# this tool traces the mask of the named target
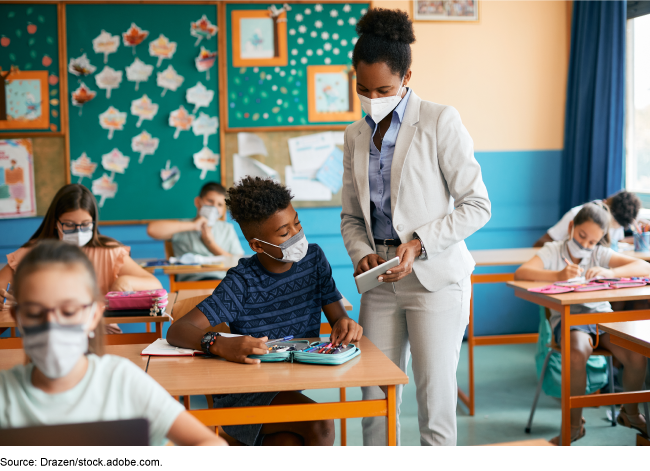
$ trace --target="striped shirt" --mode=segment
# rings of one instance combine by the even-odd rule
[[[226,276],[211,295],[197,306],[213,327],[225,321],[229,325],[232,333],[261,337],[267,336],[272,339],[281,338],[292,335],[297,338],[318,337],[320,332],[320,323],[322,307],[342,299],[333,279],[331,268],[321,248],[315,244],[309,244],[307,254],[300,262],[294,262],[291,268],[285,273],[271,273],[262,266],[257,255],[239,261],[238,265],[228,271]]]

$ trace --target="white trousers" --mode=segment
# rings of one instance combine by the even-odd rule
[[[427,291],[418,280],[413,272],[396,283],[382,285],[362,294],[359,323],[363,326],[365,335],[389,358],[406,373],[410,356],[413,356],[413,369],[418,407],[418,419],[421,445],[456,445],[456,418],[457,390],[456,373],[463,335],[469,320],[469,309],[471,293],[471,281],[469,277],[435,292]],[[364,445],[386,445],[386,420],[383,416],[362,419]],[[363,400],[386,398],[379,386],[362,388]],[[400,445],[400,423],[399,418],[403,387],[399,384],[396,389],[397,413],[397,444]],[[395,247],[378,247],[377,253],[387,260],[395,257]],[[435,259],[430,261],[415,263],[435,263]]]

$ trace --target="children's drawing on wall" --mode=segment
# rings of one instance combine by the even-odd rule
[[[274,57],[275,53],[274,26],[273,18],[268,18],[245,18],[241,20],[241,35],[240,39],[241,57],[246,59],[267,58]]]
[[[133,55],[137,54],[136,53],[136,46],[142,43],[148,36],[150,32],[140,29],[135,23],[131,23],[131,26],[126,32],[122,33],[123,41],[125,46],[132,46]]]
[[[168,190],[172,188],[180,178],[181,174],[177,166],[170,167],[171,162],[168,159],[166,162],[166,168],[162,169],[160,173],[162,182],[162,186],[164,190]]]
[[[350,82],[347,76],[342,73],[319,73],[315,75],[316,91],[316,111],[321,113],[326,112],[346,112],[351,110],[350,103]]]
[[[34,179],[32,147],[32,141],[28,139],[9,139],[0,141],[0,218],[30,217],[36,215],[36,209]]]
[[[42,129],[49,128],[48,71],[33,71],[23,72],[13,67],[8,71],[0,70],[0,129]]]
[[[83,115],[82,114],[83,105],[88,102],[95,98],[97,92],[90,89],[82,82],[80,82],[80,86],[72,92],[72,105],[79,107],[79,116]]]
[[[209,39],[216,34],[218,30],[217,26],[213,25],[207,18],[204,14],[199,21],[191,22],[190,34],[198,39],[196,40],[194,45],[198,46],[200,42],[204,39],[208,40]]]
[[[75,160],[71,160],[71,175],[79,177],[77,183],[81,184],[84,177],[91,178],[98,165],[97,163],[92,162],[84,151],[81,156]]]

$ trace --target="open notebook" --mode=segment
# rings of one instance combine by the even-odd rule
[[[189,356],[204,355],[203,351],[176,347],[169,344],[166,339],[158,339],[141,352],[141,356]],[[227,337],[235,337],[240,336],[237,334],[221,333],[222,336]]]

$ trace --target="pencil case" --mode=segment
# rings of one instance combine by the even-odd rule
[[[105,295],[106,309],[111,311],[136,310],[149,310],[149,315],[153,316],[158,315],[163,312],[168,303],[168,295],[166,289],[159,289],[155,290],[136,291],[116,292],[110,292]]]
[[[296,362],[311,364],[330,365],[341,365],[361,354],[360,349],[351,343],[338,353],[332,354],[309,352],[305,352],[308,348],[318,345],[323,342],[317,342],[311,343],[307,340],[298,340],[296,341],[279,342],[274,344],[280,347],[295,348],[291,351],[275,352],[268,353],[265,355],[249,355],[249,358],[259,359],[263,362],[281,362],[286,361],[291,363]]]

